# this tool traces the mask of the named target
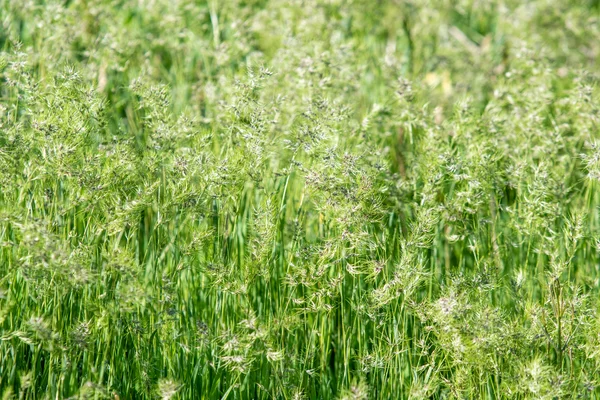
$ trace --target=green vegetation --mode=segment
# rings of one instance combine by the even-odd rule
[[[591,0],[197,0],[0,0],[0,395],[2,399],[453,399],[546,399],[600,398],[600,76],[600,1]]]

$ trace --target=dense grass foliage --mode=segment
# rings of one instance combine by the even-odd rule
[[[600,398],[600,105],[599,101],[600,3],[596,0],[439,0],[0,0],[0,394],[3,399],[191,399]]]

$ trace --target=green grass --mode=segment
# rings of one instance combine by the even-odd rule
[[[600,398],[600,90],[600,7],[598,1],[358,0],[98,0],[24,1],[0,0],[0,394],[3,399],[395,399],[542,399]]]

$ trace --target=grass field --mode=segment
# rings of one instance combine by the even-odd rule
[[[600,399],[600,1],[593,0],[0,0],[0,399]]]

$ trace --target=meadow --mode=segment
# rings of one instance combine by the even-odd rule
[[[0,399],[600,399],[600,0],[0,0]]]

